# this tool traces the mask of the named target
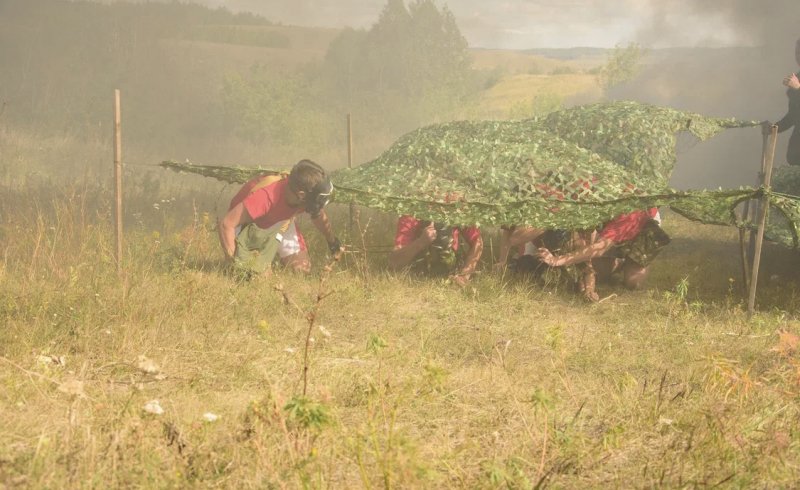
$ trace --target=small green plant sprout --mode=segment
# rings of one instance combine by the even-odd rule
[[[378,335],[373,333],[370,337],[367,342],[367,351],[376,355],[380,353],[384,349],[389,346],[385,339],[384,339]]]
[[[483,466],[484,472],[489,482],[492,487],[500,487],[509,479],[504,467],[499,463],[495,461],[485,462]]]
[[[449,372],[445,369],[432,363],[427,363],[424,367],[425,374],[424,377],[427,383],[431,389],[438,392],[442,390],[446,379],[449,374]]]
[[[527,489],[532,488],[539,488],[539,486],[534,486],[526,474],[525,469],[525,461],[517,458],[511,458],[504,462],[494,461],[484,464],[484,470],[486,477],[492,487],[516,489],[519,488]]]
[[[288,401],[284,408],[287,415],[287,421],[291,423],[296,427],[303,429],[309,429],[319,431],[326,426],[332,424],[332,418],[327,407],[323,404],[312,400],[304,396],[295,396]]]
[[[678,282],[679,283],[675,286],[675,290],[676,298],[681,302],[686,303],[687,298],[689,289],[689,280],[688,276],[686,276]]]
[[[533,405],[535,409],[547,411],[553,408],[554,402],[549,394],[545,391],[540,388],[536,388],[531,394],[527,401]]]
[[[555,351],[559,349],[562,343],[563,339],[564,329],[562,325],[556,324],[548,327],[546,335],[547,344]]]
[[[689,279],[687,275],[677,283],[672,290],[665,291],[663,294],[664,299],[672,303],[686,304],[686,299],[688,295],[689,287]]]

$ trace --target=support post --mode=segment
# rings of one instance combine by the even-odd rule
[[[769,145],[771,134],[762,132],[762,156],[760,170],[757,176],[755,187],[760,187],[764,185],[765,174],[766,170],[769,149]],[[760,201],[746,202],[746,217],[750,222],[755,222],[760,214]],[[755,255],[755,250],[756,232],[751,230],[747,249],[748,261],[752,262]],[[748,285],[751,279],[750,273],[748,271]]]
[[[739,229],[739,239],[742,270],[742,294],[745,295],[749,293],[750,273],[750,266],[748,254],[748,247],[745,240],[746,232],[745,228],[741,227]],[[744,210],[740,219],[742,224],[746,223],[749,219],[749,200],[745,205]]]
[[[117,272],[121,273],[123,241],[122,214],[122,186],[121,133],[121,114],[120,93],[120,89],[115,89],[115,101],[114,106],[115,110],[114,123],[114,163],[115,185],[115,229],[116,233],[115,238],[115,253]]]
[[[764,234],[769,208],[769,200],[767,195],[763,195],[760,201],[758,220],[758,229],[755,241],[755,247],[750,285],[750,291],[748,305],[748,319],[751,318],[754,312],[759,270]],[[764,162],[763,183],[763,188],[765,192],[769,191],[771,182],[771,177],[777,138],[777,125],[772,125],[770,134],[770,138]]]
[[[347,113],[347,153],[348,169],[352,169],[353,155],[353,147],[352,124],[352,120],[351,113]],[[353,237],[355,214],[355,205],[351,202],[349,205],[349,214],[348,233],[351,238]]]

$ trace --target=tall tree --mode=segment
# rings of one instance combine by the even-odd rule
[[[412,20],[403,0],[389,0],[380,15],[378,22],[370,29],[365,40],[365,64],[369,69],[363,73],[367,82],[371,83],[377,91],[388,90],[395,90],[401,88],[405,74],[405,70],[411,61],[411,52],[409,44],[409,37]]]
[[[465,80],[470,78],[470,62],[466,41],[460,32],[453,15],[446,7],[439,9],[434,0],[415,0],[407,6],[404,0],[388,0],[377,22],[363,35],[353,31],[345,31],[331,44],[326,59],[324,70],[331,86],[336,88],[338,94],[344,94],[349,108],[360,106],[381,115],[386,122],[401,131],[435,119],[443,119],[465,92]]]

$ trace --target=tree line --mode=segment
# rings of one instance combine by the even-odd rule
[[[110,95],[115,87],[123,89],[127,137],[165,149],[175,141],[212,140],[234,137],[251,145],[317,151],[330,144],[341,144],[343,115],[349,112],[375,138],[386,142],[419,125],[449,119],[481,86],[480,75],[471,70],[467,45],[451,12],[432,0],[388,0],[375,24],[368,29],[343,29],[333,40],[323,58],[294,68],[275,67],[270,58],[230,70],[211,58],[205,67],[198,67],[188,43],[202,41],[293,51],[292,43],[280,34],[262,29],[276,24],[262,17],[184,3],[98,3],[86,1],[42,0],[4,0],[0,5],[0,101],[5,104],[4,123],[39,131],[85,134],[108,131]]]

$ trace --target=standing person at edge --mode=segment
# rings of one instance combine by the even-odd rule
[[[283,263],[296,271],[310,272],[310,262],[304,241],[294,222],[294,217],[303,212],[308,212],[315,226],[324,236],[332,254],[338,253],[341,249],[340,241],[335,237],[324,209],[332,194],[333,187],[324,169],[310,160],[302,160],[293,167],[288,175],[260,188],[263,177],[250,180],[235,196],[227,213],[221,220],[218,227],[221,246],[226,257],[232,261],[237,268],[247,273],[268,274],[276,254],[280,256]]]
[[[792,127],[795,127],[789,141],[787,153],[787,162],[791,165],[800,165],[800,72],[790,74],[790,75],[784,78],[783,83],[787,87],[788,107],[788,111],[784,117],[775,124],[778,126],[778,132],[782,132]],[[797,64],[800,65],[800,39],[798,39],[795,46],[795,55]],[[765,122],[762,126],[766,135],[769,130],[769,123]]]
[[[557,267],[587,262],[591,262],[601,279],[622,268],[623,284],[630,289],[638,289],[642,286],[648,274],[648,266],[663,246],[669,243],[669,238],[656,221],[658,214],[657,208],[652,208],[646,211],[641,210],[623,214],[609,222],[598,232],[596,240],[572,252],[556,256],[545,248],[539,248],[538,255],[540,260],[549,266]]]
[[[483,250],[483,242],[480,232],[477,227],[452,228],[428,221],[421,221],[411,216],[405,215],[399,218],[397,225],[394,247],[388,258],[389,269],[398,270],[410,265],[414,262],[428,260],[427,266],[429,270],[434,269],[448,271],[450,280],[461,286],[465,286],[475,271]],[[457,260],[457,254],[459,250],[459,238],[462,234],[469,249],[458,272],[452,272],[458,267]]]

